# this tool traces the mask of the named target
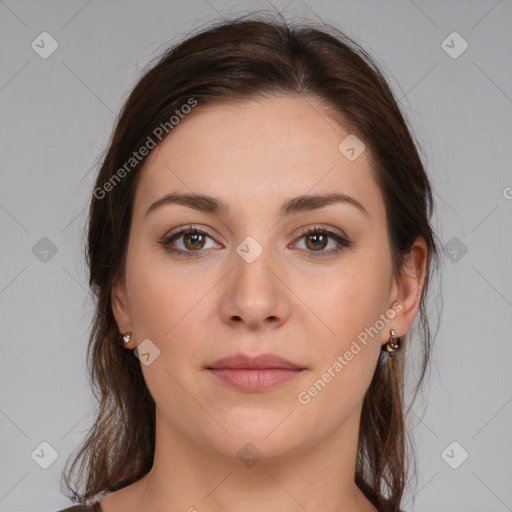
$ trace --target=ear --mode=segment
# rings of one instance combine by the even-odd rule
[[[111,304],[113,313],[120,333],[123,334],[133,330],[132,327],[131,318],[128,307],[126,287],[122,280],[120,280],[114,284],[111,294]]]
[[[398,302],[401,307],[399,311],[396,304],[394,308],[397,313],[390,325],[398,337],[405,335],[410,328],[418,311],[421,300],[421,296],[425,281],[426,275],[428,256],[428,252],[426,244],[422,237],[418,237],[415,241],[406,259],[401,273],[396,279],[392,289],[392,303]]]

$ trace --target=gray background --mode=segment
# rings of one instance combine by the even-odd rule
[[[1,340],[0,465],[0,512],[55,511],[69,504],[61,495],[58,484],[64,461],[78,445],[92,421],[92,399],[85,376],[85,351],[91,307],[82,252],[85,207],[92,188],[96,159],[107,143],[116,114],[141,68],[165,46],[213,18],[272,6],[268,3],[212,0],[124,2],[0,0],[0,161],[2,175],[0,197],[1,250],[0,283]],[[424,151],[424,160],[435,184],[437,207],[435,223],[446,250],[443,256],[443,318],[437,339],[430,385],[414,408],[412,428],[417,449],[419,474],[416,488],[408,496],[405,511],[512,511],[512,382],[510,368],[512,352],[512,225],[512,2],[508,1],[314,1],[306,3],[288,0],[272,4],[288,18],[302,16],[333,23],[359,42],[380,62]],[[56,51],[44,60],[30,45],[45,30],[59,43]],[[59,456],[47,469],[41,468],[41,442],[48,442]],[[455,59],[450,54],[461,50],[462,39],[444,40],[455,30],[470,46]],[[464,450],[470,455],[462,464]]]

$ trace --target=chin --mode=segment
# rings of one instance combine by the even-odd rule
[[[282,410],[265,410],[253,411],[241,410],[233,411],[227,416],[217,418],[229,434],[222,430],[222,435],[218,429],[210,432],[208,444],[229,456],[235,455],[239,458],[245,456],[262,456],[266,459],[283,456],[288,453],[297,449],[308,440],[308,433],[298,424],[294,414]]]

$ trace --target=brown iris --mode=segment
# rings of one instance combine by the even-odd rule
[[[313,234],[306,237],[306,246],[310,249],[316,250],[325,248],[327,241],[327,236],[322,234]],[[315,239],[316,240],[310,248],[309,243],[309,241],[310,243],[311,239]]]
[[[183,242],[186,248],[191,250],[195,250],[200,249],[204,246],[204,235],[197,233],[183,233]],[[191,242],[190,246],[188,243],[189,239]]]

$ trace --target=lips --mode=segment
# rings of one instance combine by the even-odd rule
[[[294,363],[274,354],[264,354],[259,356],[253,357],[240,353],[220,359],[207,367],[206,368],[210,373],[225,384],[240,391],[253,392],[260,392],[269,390],[277,386],[293,379],[300,375],[306,368],[300,366]]]
[[[275,369],[298,370],[306,369],[274,354],[264,354],[254,357],[252,357],[242,353],[238,353],[231,356],[220,359],[207,367],[207,369],[261,369]]]

